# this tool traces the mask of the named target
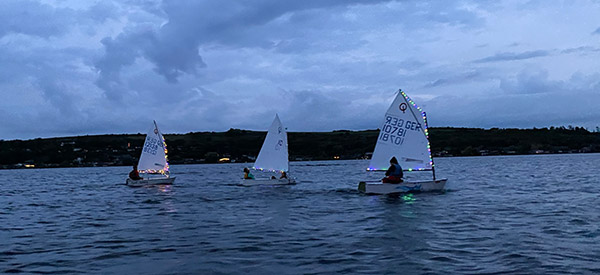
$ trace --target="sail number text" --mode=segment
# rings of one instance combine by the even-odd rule
[[[412,121],[405,120],[390,116],[386,116],[386,119],[380,131],[379,140],[397,145],[403,145],[406,135],[408,131],[421,131],[422,127],[420,123]]]
[[[145,142],[144,149],[143,147],[143,152],[148,153],[154,155],[157,153],[158,149],[162,149],[162,146],[160,146],[159,141],[158,139],[150,136],[148,136]]]

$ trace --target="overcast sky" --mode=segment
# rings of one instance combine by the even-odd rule
[[[460,1],[290,0],[205,1],[115,0],[90,1],[74,0],[1,0],[0,8],[0,139],[21,139],[89,134],[147,132],[155,119],[163,132],[222,131],[232,128],[266,130],[277,112],[288,131],[326,131],[338,129],[374,129],[379,127],[396,90],[401,88],[426,110],[431,126],[524,128],[569,125],[593,128],[600,125],[600,0]]]

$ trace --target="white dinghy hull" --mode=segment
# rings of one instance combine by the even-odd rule
[[[444,189],[447,179],[440,179],[438,180],[422,181],[404,182],[395,184],[389,183],[374,183],[360,182],[359,185],[358,190],[366,194],[393,194],[397,193],[418,192],[422,192],[441,191]]]
[[[168,177],[163,178],[153,178],[137,180],[133,180],[129,178],[126,181],[126,185],[128,185],[134,187],[144,186],[157,185],[169,185],[173,184],[173,183],[176,178],[176,177]]]
[[[296,184],[296,180],[292,178],[288,178],[290,179],[242,179],[239,185],[244,186],[261,186],[286,185],[294,185]]]

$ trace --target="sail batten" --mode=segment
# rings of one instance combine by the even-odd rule
[[[376,145],[370,164],[367,170],[372,171],[386,171],[389,165],[389,160],[395,156],[399,163],[405,171],[426,171],[433,170],[433,164],[428,137],[428,130],[425,112],[409,97],[401,89],[385,114]]]
[[[288,161],[288,153],[287,134],[277,114],[268,130],[268,132],[254,165],[253,169],[273,171],[289,171]]]

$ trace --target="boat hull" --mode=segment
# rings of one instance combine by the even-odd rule
[[[296,180],[294,178],[291,178],[287,179],[242,179],[239,185],[244,186],[248,186],[273,185],[292,185],[296,184]]]
[[[440,180],[422,181],[409,181],[395,184],[387,183],[374,183],[360,182],[359,185],[358,190],[364,193],[369,194],[393,194],[397,193],[418,192],[441,191],[444,189],[447,179],[438,179]]]
[[[139,186],[158,185],[169,185],[173,184],[173,183],[176,178],[177,177],[170,177],[166,178],[152,178],[137,180],[133,180],[129,178],[126,181],[126,185],[132,186],[135,187]]]

